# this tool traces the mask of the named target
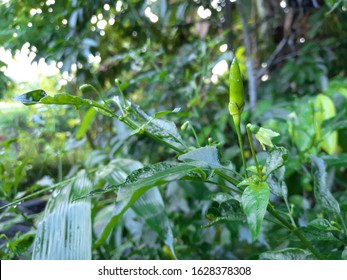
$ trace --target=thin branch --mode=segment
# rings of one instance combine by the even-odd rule
[[[278,57],[273,63],[273,65],[275,65],[284,61],[286,61],[299,56],[299,52],[298,51],[294,51],[282,57]]]
[[[277,46],[276,48],[269,58],[266,63],[266,67],[262,68],[258,70],[256,75],[256,79],[258,79],[264,75],[273,64],[276,58],[281,51],[284,47],[286,44],[288,39],[285,37],[284,37]]]

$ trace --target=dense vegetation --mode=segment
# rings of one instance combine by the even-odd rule
[[[33,63],[45,62],[56,66],[61,71],[54,75],[43,75],[28,83],[17,82],[5,75],[8,65],[0,58],[0,207],[0,259],[347,259],[347,72],[347,1],[264,0],[227,1],[180,0],[56,1],[25,1],[0,1],[0,40],[2,47],[15,55],[26,50],[34,58]]]

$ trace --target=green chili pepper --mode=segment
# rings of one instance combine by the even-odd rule
[[[186,130],[189,124],[189,121],[187,121],[181,126],[181,130],[183,131]]]
[[[228,108],[231,115],[233,116],[237,115],[241,115],[242,112],[245,104],[244,97],[243,82],[238,62],[236,58],[234,58],[230,67],[230,74],[229,78],[230,86],[230,95],[229,104]]]
[[[247,178],[247,171],[245,158],[244,154],[244,150],[241,132],[241,126],[240,128],[241,120],[241,114],[243,110],[245,102],[244,97],[243,82],[238,62],[236,58],[234,58],[230,67],[229,81],[230,87],[230,96],[228,108],[229,112],[233,119],[235,126],[241,151],[242,160],[245,173]]]

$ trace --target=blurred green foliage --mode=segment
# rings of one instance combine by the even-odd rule
[[[44,205],[52,195],[51,188],[64,180],[73,178],[83,168],[93,175],[93,188],[97,189],[118,183],[136,167],[135,161],[145,166],[163,161],[175,161],[176,152],[142,134],[133,135],[133,131],[121,122],[89,109],[76,110],[73,106],[53,106],[25,107],[14,105],[8,99],[15,94],[37,88],[44,88],[48,94],[68,92],[73,95],[100,101],[123,95],[138,105],[149,115],[162,111],[180,109],[161,118],[173,122],[179,127],[189,119],[190,125],[180,134],[188,147],[213,145],[218,147],[222,162],[239,172],[242,165],[236,138],[227,109],[228,95],[228,73],[223,70],[223,63],[230,65],[234,55],[238,58],[244,78],[245,90],[249,90],[249,83],[254,78],[257,88],[257,105],[252,110],[246,105],[242,123],[252,122],[281,133],[273,142],[289,150],[284,179],[287,186],[292,218],[302,228],[307,239],[328,258],[341,259],[347,243],[345,226],[347,203],[346,181],[347,123],[347,72],[347,14],[345,1],[315,1],[320,5],[296,6],[293,1],[286,1],[286,8],[281,7],[279,1],[242,1],[249,33],[246,37],[237,3],[228,1],[176,0],[141,1],[137,0],[97,1],[88,2],[80,0],[58,1],[26,1],[3,1],[0,6],[0,39],[2,47],[14,54],[28,42],[37,62],[42,59],[59,67],[61,74],[51,79],[39,78],[22,89],[3,74],[7,65],[0,61],[0,97],[7,102],[0,102],[0,195],[1,205],[42,190],[38,201],[31,199],[26,204],[1,210],[1,236],[0,255],[2,259],[31,258],[37,222],[42,218]],[[276,223],[265,221],[259,238],[255,243],[240,211],[240,203],[231,197],[215,198],[221,189],[213,184],[190,181],[174,181],[159,189],[171,228],[176,255],[181,259],[251,259],[284,258],[292,246],[299,258],[311,258],[298,239]],[[171,259],[175,257],[157,227],[138,215],[135,208],[130,208],[113,229],[106,241],[99,246],[93,246],[92,255],[93,259]],[[108,223],[114,209],[114,194],[108,193],[92,202],[93,243],[100,238],[103,223]],[[315,201],[314,186],[322,178],[326,178],[326,184],[340,205],[341,217],[324,209]],[[324,94],[332,101],[336,114],[317,123],[315,117],[321,108],[314,106],[318,94]],[[325,135],[337,132],[337,146],[328,152],[322,146]],[[282,212],[287,211],[284,201],[278,197],[270,199]],[[258,146],[257,151],[262,166],[266,163],[266,154]],[[247,70],[249,59],[253,62],[254,77],[250,77]],[[122,170],[121,175],[111,172],[105,175],[105,169],[113,170],[115,165]],[[204,19],[196,12],[207,9],[212,13]],[[252,52],[250,57],[245,48],[245,39],[250,41]],[[246,146],[246,160],[252,164],[250,147]],[[66,85],[58,83],[67,74],[71,76]],[[312,156],[324,159],[325,165],[313,160]],[[95,89],[91,87],[78,89],[84,83],[93,85]],[[225,184],[220,177],[215,183]],[[114,103],[109,103],[110,108],[116,110]],[[193,128],[198,136],[195,140]]]

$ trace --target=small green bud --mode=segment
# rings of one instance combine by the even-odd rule
[[[79,89],[79,90],[83,92],[84,91],[89,90],[93,90],[93,86],[89,84],[84,84],[80,86]]]
[[[181,126],[181,130],[184,131],[186,130],[189,124],[189,121],[187,121]]]
[[[259,132],[260,128],[259,126],[252,124],[247,124],[247,126],[253,134],[257,134]]]
[[[248,168],[247,166],[247,171],[249,171],[255,174],[258,174],[258,170],[257,170],[256,166],[249,166]]]
[[[241,114],[243,110],[245,102],[244,101],[244,97],[243,82],[241,73],[240,68],[238,62],[236,58],[234,58],[230,67],[229,81],[230,87],[230,95],[229,104],[228,108],[230,113],[232,116]]]
[[[146,129],[144,128],[146,127],[143,127],[139,128],[137,133],[140,134],[144,134]]]
[[[210,136],[208,139],[208,143],[210,147],[211,146],[213,145],[213,140]]]

